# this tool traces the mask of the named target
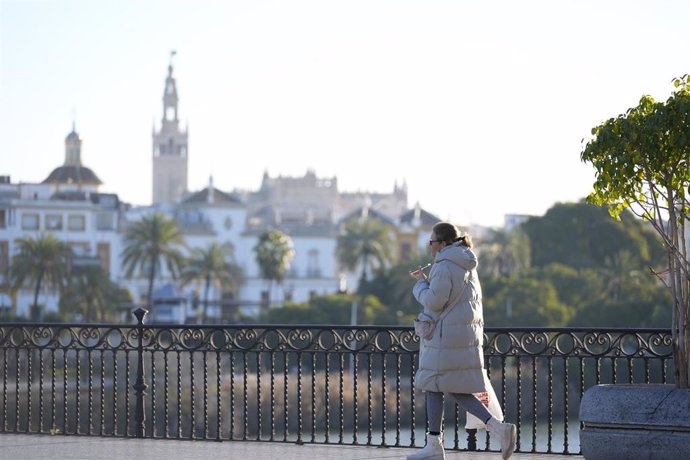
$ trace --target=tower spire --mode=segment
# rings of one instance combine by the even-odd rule
[[[173,76],[173,57],[177,52],[173,50],[170,54],[170,59],[168,69],[168,74],[165,83],[165,88],[163,98],[163,125],[169,124],[173,123],[175,127],[177,127],[178,121],[178,98],[175,79]]]
[[[76,131],[76,124],[73,118],[72,130],[65,139],[65,159],[64,166],[81,166],[81,147],[82,141],[77,132]]]
[[[173,75],[173,58],[176,54],[176,50],[171,50],[163,97],[163,115],[160,131],[153,130],[153,203],[174,203],[180,200],[187,190],[188,152],[188,131],[180,129],[178,114],[178,96],[175,79]]]

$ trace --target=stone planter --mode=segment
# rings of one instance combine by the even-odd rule
[[[680,390],[671,385],[623,384],[625,385],[601,385],[595,386],[586,391],[581,401],[579,417],[583,425],[580,435],[580,442],[582,453],[586,460],[643,460],[690,459],[690,390],[686,389]]]

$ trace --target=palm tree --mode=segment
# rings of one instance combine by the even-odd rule
[[[88,323],[98,320],[102,322],[113,318],[114,307],[123,303],[131,303],[131,298],[127,290],[121,288],[112,282],[99,265],[88,265],[81,267],[75,267],[67,287],[62,294],[60,300],[60,309],[62,313],[72,317],[78,314]]]
[[[140,276],[144,274],[148,277],[147,305],[152,308],[152,297],[154,280],[160,273],[162,266],[165,265],[171,276],[176,278],[184,259],[180,251],[184,244],[182,235],[174,221],[166,218],[160,211],[146,216],[141,220],[130,225],[126,230],[124,238],[124,249],[122,253],[123,268],[126,277],[131,278],[137,270]]]
[[[63,287],[68,277],[72,254],[71,247],[58,240],[51,234],[44,234],[35,239],[31,237],[22,238],[17,241],[18,252],[12,260],[10,284],[13,290],[19,289],[27,282],[34,284],[34,293],[33,308],[38,309],[38,298],[40,290],[43,284],[59,288]]]
[[[358,269],[362,269],[360,285],[360,290],[368,279],[367,271],[384,267],[393,261],[393,252],[394,242],[389,233],[389,227],[378,219],[366,217],[359,219],[354,219],[347,222],[337,239],[336,258],[342,267],[353,272]]]
[[[229,244],[221,244],[214,242],[204,249],[195,249],[182,272],[181,279],[183,285],[187,285],[194,281],[202,280],[204,283],[203,312],[202,321],[204,324],[207,320],[209,290],[212,283],[218,290],[222,289],[226,291],[234,292],[238,289],[241,276],[240,267],[234,263],[229,261],[233,259],[234,253],[233,247]]]
[[[294,256],[293,242],[288,235],[277,229],[273,229],[265,232],[260,235],[257,243],[253,248],[262,277],[269,282],[269,304],[271,300],[271,290],[274,280],[279,286],[284,278],[291,261]]]
[[[496,277],[516,275],[525,272],[531,266],[531,257],[530,242],[526,233],[520,229],[507,230],[499,229],[490,230],[489,236],[482,246],[480,255],[481,263],[479,267],[482,275]]]

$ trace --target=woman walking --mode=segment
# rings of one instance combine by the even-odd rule
[[[509,458],[515,449],[516,429],[514,424],[505,423],[493,417],[474,393],[485,391],[483,348],[483,317],[481,297],[481,287],[476,273],[477,257],[471,249],[472,243],[469,235],[462,236],[453,224],[441,222],[434,225],[429,243],[434,262],[428,277],[421,268],[410,273],[417,281],[413,289],[413,295],[424,308],[424,313],[438,321],[430,339],[421,339],[418,370],[415,379],[415,386],[426,393],[426,410],[429,427],[424,448],[407,457],[408,460],[445,460],[442,433],[442,424],[445,394],[452,398],[460,407],[484,422],[488,429],[500,442],[503,460]]]

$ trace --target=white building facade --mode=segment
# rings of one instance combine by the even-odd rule
[[[73,127],[65,141],[65,163],[52,171],[48,178],[40,184],[12,183],[9,176],[3,176],[0,182],[0,283],[4,300],[9,297],[8,278],[12,257],[17,251],[17,240],[29,237],[36,238],[45,233],[50,233],[70,247],[77,261],[97,261],[105,273],[115,277],[120,271],[119,254],[121,250],[120,221],[124,208],[117,195],[98,192],[101,182],[95,174],[81,163],[81,140]],[[40,316],[44,312],[57,311],[58,293],[55,287],[45,283],[38,300],[43,312],[34,312],[33,316]],[[33,290],[23,289],[16,294],[11,310],[18,316],[31,316],[29,307],[33,302]]]
[[[143,207],[132,207],[119,201],[117,194],[100,192],[101,182],[93,171],[83,165],[81,155],[82,142],[74,127],[65,140],[65,162],[39,184],[12,183],[9,176],[0,176],[0,306],[18,316],[37,316],[29,310],[33,302],[32,289],[27,286],[15,293],[10,291],[8,281],[12,258],[17,252],[17,240],[49,233],[70,246],[77,258],[96,260],[115,283],[129,290],[136,305],[144,302],[148,286],[145,277],[126,278],[122,266],[123,237],[128,226],[150,213],[161,212],[176,223],[185,239],[184,255],[215,242],[233,247],[233,263],[240,267],[243,274],[239,291],[231,295],[222,287],[212,286],[209,298],[213,301],[207,315],[215,321],[233,321],[243,316],[256,317],[262,309],[281,306],[285,301],[306,302],[313,296],[338,292],[345,288],[356,289],[357,274],[342,272],[336,261],[336,243],[343,219],[357,212],[370,210],[391,224],[391,238],[396,238],[402,258],[425,247],[431,227],[438,219],[420,208],[407,209],[407,185],[394,184],[392,193],[338,192],[337,178],[319,178],[313,170],[300,177],[270,177],[265,173],[258,191],[223,191],[215,187],[212,177],[204,189],[191,193],[187,189],[187,167],[189,156],[186,130],[180,130],[177,111],[178,99],[173,69],[170,64],[163,99],[164,116],[160,131],[153,132],[153,205]],[[201,287],[197,284],[182,286],[164,270],[155,281],[152,321],[181,323],[198,321]],[[254,251],[259,235],[270,229],[279,229],[291,238],[295,254],[286,276],[280,286],[262,279]],[[40,314],[58,311],[59,292],[53,287],[45,284],[39,296]]]

